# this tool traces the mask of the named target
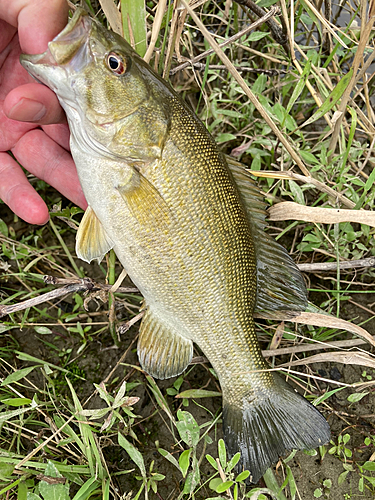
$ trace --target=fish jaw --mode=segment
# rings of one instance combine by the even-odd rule
[[[92,27],[92,20],[83,9],[77,9],[73,17],[67,25],[48,45],[48,49],[43,54],[33,54],[31,55],[21,54],[20,61],[23,67],[35,78],[42,83],[46,85],[59,95],[72,75],[78,72],[92,60],[92,54],[87,48],[87,40],[89,40]]]

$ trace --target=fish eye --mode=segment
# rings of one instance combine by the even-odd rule
[[[114,74],[119,75],[123,75],[126,71],[127,67],[126,63],[122,57],[118,54],[114,52],[112,52],[107,55],[106,62],[108,67]]]

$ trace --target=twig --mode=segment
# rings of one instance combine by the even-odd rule
[[[299,264],[298,267],[301,271],[307,272],[326,271],[336,271],[338,266],[340,270],[345,269],[359,268],[366,267],[375,267],[375,257],[370,257],[370,258],[348,261],[338,262],[325,262],[313,263]]]
[[[264,21],[269,27],[271,31],[272,35],[276,42],[282,45],[287,54],[289,54],[290,50],[288,42],[288,38],[280,25],[272,19],[267,19],[269,20]],[[267,12],[261,8],[255,3],[251,0],[234,0],[239,4],[248,8],[260,18],[264,18],[267,14]]]
[[[248,26],[231,37],[225,40],[223,43],[219,44],[219,47],[222,48],[232,43],[240,38],[248,32],[253,30],[265,22],[273,16],[279,11],[278,7],[273,7],[265,16]],[[203,52],[197,56],[192,59],[181,64],[175,68],[172,69],[169,74],[171,76],[180,71],[203,59],[209,55],[213,54],[215,52],[214,49],[210,49]]]
[[[252,68],[241,66],[234,66],[238,71],[255,73],[258,74],[265,74],[271,76],[277,76],[282,74],[284,75],[289,73],[285,70],[269,69],[262,69]],[[197,69],[202,71],[206,69],[206,65],[204,63],[196,62],[191,65]],[[227,70],[226,66],[222,65],[215,64],[211,65],[210,63],[209,69],[220,70]]]
[[[60,284],[64,285],[62,288],[53,290],[34,298],[16,304],[8,305],[0,305],[0,318],[8,314],[35,306],[45,302],[68,294],[86,291],[109,290],[111,289],[111,285],[106,285],[98,283],[89,278],[77,279],[72,279],[56,278],[52,276],[45,276],[44,280],[46,284]],[[116,292],[123,293],[134,293],[138,291],[138,288],[123,287],[119,287]]]

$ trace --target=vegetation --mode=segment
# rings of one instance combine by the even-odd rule
[[[41,181],[28,177],[52,208],[50,222],[43,227],[29,226],[1,205],[0,233],[1,307],[38,297],[67,283],[46,284],[45,275],[68,281],[80,291],[19,310],[2,318],[0,348],[0,499],[38,500],[135,499],[242,499],[373,498],[375,490],[374,358],[365,342],[327,322],[319,326],[259,321],[258,332],[262,348],[272,349],[271,364],[286,370],[305,395],[325,414],[332,428],[332,442],[312,452],[292,452],[266,473],[259,486],[246,484],[249,471],[235,472],[238,455],[229,460],[221,436],[221,393],[215,374],[197,350],[195,362],[183,376],[157,383],[139,368],[135,352],[141,297],[127,281],[110,296],[100,284],[114,284],[122,271],[111,254],[103,264],[84,265],[74,254],[74,237],[82,212]],[[264,23],[236,39],[237,34],[257,18],[247,7],[234,2],[196,2],[196,20],[184,8],[184,4],[147,1],[146,18],[154,49],[145,53],[152,65],[165,75],[197,113],[225,152],[244,162],[258,179],[262,190],[271,207],[269,232],[285,245],[305,272],[312,304],[329,314],[349,320],[374,333],[375,187],[374,40],[375,2],[342,2],[324,11],[308,0],[298,2],[262,0],[257,5],[268,10],[280,6],[273,21],[284,28],[287,40],[275,40],[275,28]],[[118,12],[111,1],[87,2],[90,11],[115,29]],[[213,50],[198,60],[198,55],[231,37],[236,38],[217,54]],[[89,277],[97,285],[94,292],[81,293],[83,277]],[[144,30],[138,26],[129,36],[141,41]],[[136,0],[127,13],[137,10]]]

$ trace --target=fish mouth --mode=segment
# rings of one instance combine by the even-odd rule
[[[87,12],[81,8],[77,8],[74,14],[66,26],[52,41],[48,43],[48,48],[44,53],[31,55],[23,54],[19,57],[22,65],[30,74],[43,83],[50,85],[47,68],[61,66],[65,66],[70,63],[74,63],[72,69],[78,71],[87,61],[87,56],[89,51],[83,50],[90,35],[92,25],[92,21]],[[82,57],[75,57],[78,55],[82,55]]]

